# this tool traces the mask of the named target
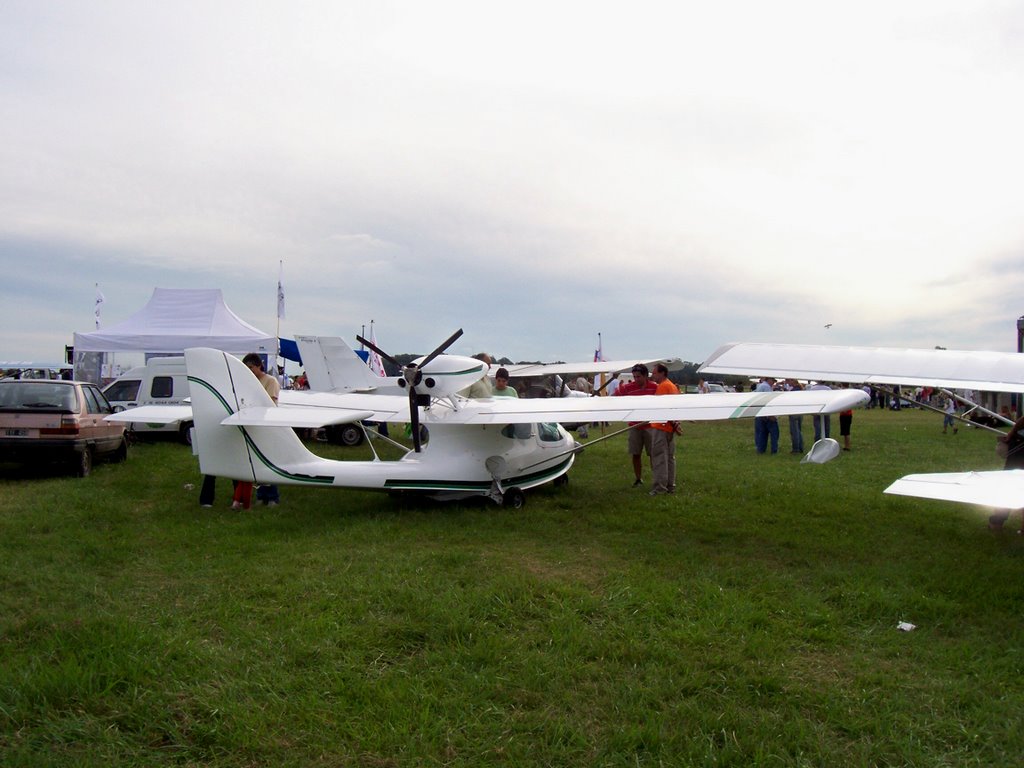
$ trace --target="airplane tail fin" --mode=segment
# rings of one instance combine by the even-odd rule
[[[344,340],[338,337],[296,336],[296,342],[299,347],[305,371],[310,384],[310,389],[314,391],[342,392],[372,389],[380,386],[387,381],[373,373]]]
[[[194,348],[185,351],[194,422],[194,447],[199,457],[201,471],[205,474],[252,482],[277,483],[316,481],[308,474],[315,464],[325,461],[307,451],[291,428],[271,426],[238,426],[221,424],[224,419],[244,408],[273,406],[273,402],[259,381],[242,362],[230,354],[208,348]]]

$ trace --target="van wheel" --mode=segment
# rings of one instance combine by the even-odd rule
[[[76,476],[83,478],[86,477],[91,473],[93,463],[92,448],[87,446],[77,456],[77,460],[74,467]]]
[[[193,422],[184,422],[179,429],[179,438],[182,443],[188,446],[192,446],[192,432]]]
[[[351,424],[329,426],[327,429],[327,438],[332,443],[352,447],[362,444],[364,440],[364,434],[362,430],[358,425]]]

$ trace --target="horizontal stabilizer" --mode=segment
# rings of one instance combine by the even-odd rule
[[[192,419],[192,409],[190,405],[151,405],[128,409],[106,416],[105,421],[121,423],[168,424],[180,421],[187,421]]]
[[[896,481],[886,489],[884,493],[973,504],[998,508],[1015,509],[1024,507],[1024,470],[996,470],[976,472],[916,474],[906,476]]]
[[[370,419],[373,415],[373,411],[271,406],[273,407],[252,407],[243,409],[223,419],[220,423],[227,426],[259,426],[309,428],[316,428],[340,424],[345,424]]]

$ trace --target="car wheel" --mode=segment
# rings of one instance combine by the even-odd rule
[[[93,463],[92,448],[87,446],[81,452],[77,454],[77,460],[75,466],[75,472],[78,477],[87,477],[91,472]]]
[[[569,477],[567,473],[561,475],[554,480],[553,484],[556,486],[564,486],[568,485],[569,481]]]
[[[182,443],[188,446],[192,446],[192,434],[193,422],[184,422],[179,429],[179,438]]]
[[[127,460],[128,452],[128,443],[127,438],[123,437],[118,447],[114,452],[111,459],[115,463],[120,463]]]

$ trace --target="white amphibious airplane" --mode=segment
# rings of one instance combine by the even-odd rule
[[[864,403],[868,397],[860,390],[547,399],[467,399],[457,393],[487,374],[480,360],[442,353],[461,331],[431,353],[404,367],[402,376],[390,379],[369,374],[369,380],[353,367],[351,378],[334,370],[336,392],[283,391],[277,408],[254,375],[234,356],[204,347],[185,350],[194,426],[193,446],[204,474],[254,482],[420,492],[435,498],[485,497],[516,508],[524,504],[524,490],[550,481],[563,482],[582,446],[557,422],[706,420],[805,413],[832,413]],[[355,460],[330,460],[312,454],[289,427],[314,427],[365,421],[411,423],[414,447],[397,460]],[[180,409],[146,406],[111,415],[110,420],[151,422],[181,417]],[[420,424],[429,428],[429,443],[420,443]]]
[[[910,349],[757,343],[731,343],[718,348],[700,368],[700,372],[748,376],[757,375],[860,384],[924,386],[1015,393],[1024,393],[1024,355],[1016,353],[931,349]],[[1024,508],[1024,470],[999,470],[978,472],[909,474],[891,484],[885,493],[959,502],[1009,509]]]

